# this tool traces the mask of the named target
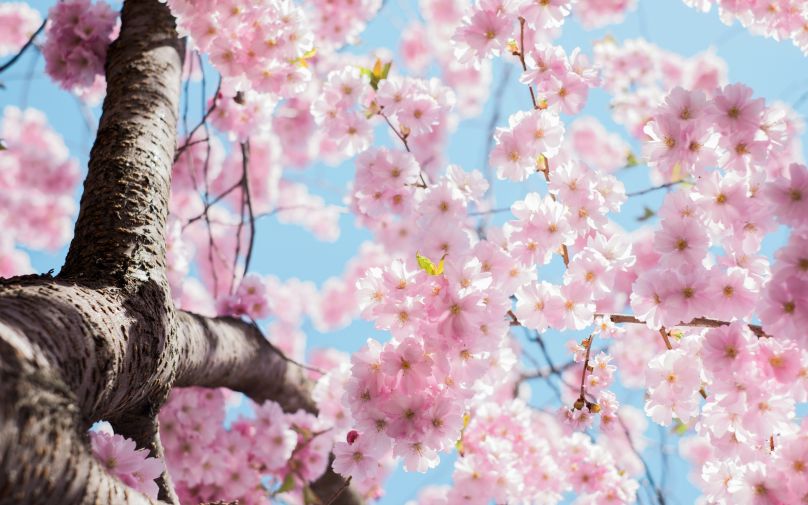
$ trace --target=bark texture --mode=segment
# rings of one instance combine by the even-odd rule
[[[0,504],[157,504],[108,475],[91,455],[87,430],[93,422],[106,418],[117,431],[161,458],[162,452],[156,415],[173,386],[227,387],[251,396],[255,401],[275,400],[287,411],[316,411],[302,370],[271,346],[254,326],[232,318],[211,319],[174,309],[165,274],[165,231],[180,91],[183,46],[168,8],[157,0],[125,0],[120,37],[110,48],[106,65],[107,89],[100,126],[91,156],[74,237],[60,275],[26,276],[0,281]],[[325,503],[344,482],[330,470],[312,486]],[[178,502],[167,473],[160,480],[160,503]],[[361,502],[348,487],[334,503],[355,505]]]

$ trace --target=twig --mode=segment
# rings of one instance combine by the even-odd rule
[[[665,505],[666,501],[663,493],[660,487],[657,486],[650,469],[647,463],[634,445],[633,441],[631,439],[630,433],[627,427],[618,413],[616,415],[617,419],[624,431],[628,444],[632,451],[640,460],[643,466],[646,479],[647,479],[649,484],[653,489],[659,505]]]
[[[407,139],[408,135],[406,135],[397,129],[393,124],[387,115],[380,109],[377,114],[383,117],[388,125],[399,139],[400,139],[408,153],[412,153],[408,143]],[[423,171],[419,162],[419,172],[420,184],[418,183],[414,184],[415,186],[423,188],[427,188],[427,183],[423,175]]]
[[[207,120],[217,107],[218,97],[221,87],[221,76],[211,104],[207,109],[200,121],[186,136],[185,141],[182,146],[179,146],[175,154],[174,161],[176,162],[182,153],[191,145],[191,140],[196,132],[202,127],[204,126],[206,130],[206,138],[210,136],[207,130]],[[204,90],[204,71],[203,73],[203,88]],[[203,91],[203,101],[205,100]]]
[[[524,51],[524,32],[526,20],[521,16],[519,17],[520,27],[520,45],[518,53],[516,54],[519,58],[523,69],[523,71],[527,71],[527,67],[525,59]],[[539,109],[539,106],[531,84],[528,85],[530,94],[534,109]]]
[[[241,144],[241,148],[243,161],[243,190],[247,208],[250,227],[250,236],[244,266],[244,274],[246,275],[249,269],[252,254],[254,245],[255,229],[255,217],[251,198],[249,182],[249,176],[248,168],[250,148],[249,139],[246,142]]]
[[[29,39],[15,55],[8,61],[4,64],[0,66],[0,73],[1,73],[13,65],[24,53],[34,42],[35,38],[40,34],[45,27],[49,19],[45,18],[42,23],[39,27]]]
[[[546,182],[549,186],[550,180],[550,175],[549,161],[546,156],[542,155],[543,165],[543,169],[540,170],[543,174]],[[568,248],[567,248],[566,244],[562,244],[561,249],[561,253],[565,268],[569,266],[570,261]],[[551,200],[555,202],[557,200],[554,194],[550,193]]]
[[[669,188],[683,183],[690,182],[685,180],[679,180],[644,189],[632,192],[626,193],[626,197],[631,197],[638,196],[653,192],[659,190]]]
[[[586,377],[590,369],[589,362],[594,334],[592,334],[583,341],[583,344],[586,348],[586,353],[581,376],[580,393],[578,400],[575,403],[574,408],[580,410],[585,406],[590,407],[586,399],[586,390],[585,392]]]
[[[701,327],[716,328],[722,326],[730,325],[730,322],[702,317],[697,317],[688,322],[680,322],[671,326],[682,327],[686,326],[693,327]],[[608,318],[615,323],[645,324],[647,323],[631,315],[621,314],[606,314],[596,313],[594,317],[604,317]],[[759,338],[766,338],[771,336],[764,332],[760,325],[751,324],[747,324],[748,328]]]

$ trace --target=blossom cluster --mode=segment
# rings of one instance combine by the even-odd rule
[[[611,24],[616,24],[623,21],[627,12],[634,9],[636,5],[636,0],[578,0],[572,4],[573,13],[579,20],[582,26],[587,29],[593,29],[602,27]]]
[[[419,7],[426,23],[412,23],[402,32],[400,51],[404,66],[416,75],[423,75],[432,63],[436,63],[440,70],[441,82],[453,90],[456,97],[456,112],[463,117],[472,117],[478,115],[482,110],[491,81],[491,61],[484,61],[476,66],[461,64],[455,56],[454,45],[446,43],[461,25],[465,11],[468,7],[464,0],[422,0]]]
[[[262,0],[257,2],[205,0],[166,0],[177,21],[179,30],[185,34],[189,34],[198,50],[209,53],[210,61],[224,77],[232,79],[241,90],[252,89],[259,92],[272,93],[283,97],[292,95],[304,89],[307,81],[312,77],[305,61],[313,51],[313,35],[301,8],[290,0]]]
[[[708,12],[716,4],[721,21],[728,25],[732,25],[736,21],[753,33],[777,40],[785,40],[790,39],[804,54],[808,55],[808,6],[798,0],[787,0],[767,2],[760,2],[752,0],[683,0],[685,4],[704,12]]]
[[[249,403],[254,415],[248,417],[240,417],[232,421],[228,429],[224,425],[227,403],[236,406],[241,396],[223,389],[188,388],[174,390],[159,414],[161,437],[165,450],[166,464],[182,503],[197,503],[220,500],[237,500],[245,505],[266,504],[273,492],[287,492],[301,494],[304,486],[325,472],[331,440],[326,434],[328,428],[316,417],[303,411],[285,414],[277,403],[267,401],[260,405]],[[289,482],[288,489],[280,488],[284,482]]]
[[[4,109],[0,131],[5,147],[0,153],[0,219],[5,237],[25,246],[38,249],[57,249],[69,240],[72,228],[72,218],[77,206],[71,196],[81,175],[76,160],[71,158],[62,138],[49,125],[45,116],[41,111],[33,109],[21,110],[10,105]]]
[[[92,453],[95,458],[107,472],[128,486],[156,500],[158,493],[158,487],[155,481],[164,471],[164,465],[161,459],[150,457],[148,449],[137,449],[134,441],[112,431],[108,424],[103,423],[98,429],[91,430],[89,434]]]
[[[566,17],[570,14],[573,2],[569,0],[553,0],[537,2],[518,0],[508,0],[503,2],[487,0],[477,0],[464,18],[454,35],[457,56],[462,63],[478,62],[492,56],[507,54],[512,49],[511,41],[518,41],[518,46],[534,47],[550,40],[558,35]]]
[[[25,43],[32,37],[42,23],[41,16],[37,10],[31,7],[27,3],[17,2],[5,2],[0,5],[0,57],[15,53],[20,50]]]
[[[91,0],[67,0],[57,3],[49,10],[45,41],[41,49],[46,63],[46,73],[64,89],[80,92],[93,89],[97,81],[103,82],[104,66],[109,43],[117,37],[118,25],[118,15],[109,4],[102,0],[95,2]]]
[[[617,123],[625,126],[633,136],[640,140],[646,139],[642,129],[659,104],[663,101],[669,90],[677,86],[693,91],[700,90],[710,95],[717,88],[726,84],[728,71],[726,63],[710,50],[686,58],[676,53],[665,50],[642,39],[628,39],[619,44],[614,38],[608,37],[594,44],[594,65],[599,69],[603,88],[613,96],[610,103],[612,116]]]
[[[763,237],[776,227],[774,216],[782,223],[796,228],[795,233],[802,233],[803,220],[796,217],[805,205],[800,196],[804,190],[806,166],[789,163],[788,154],[779,150],[793,133],[776,110],[767,109],[763,100],[751,98],[751,90],[741,85],[730,85],[719,92],[709,102],[701,92],[674,89],[647,128],[652,139],[647,145],[649,163],[668,179],[695,178],[697,182],[692,189],[678,191],[667,197],[660,210],[661,228],[653,234],[657,267],[644,270],[634,285],[631,304],[636,314],[652,327],[668,326],[702,316],[724,319],[746,319],[756,310],[765,326],[781,337],[802,340],[802,335],[796,328],[806,317],[806,308],[801,296],[802,282],[782,275],[772,278],[767,260],[759,255]],[[712,268],[706,262],[710,247],[720,245],[725,253]],[[724,171],[707,171],[715,165],[723,166]],[[773,179],[760,190],[767,178]]]
[[[353,45],[359,43],[359,35],[365,28],[368,21],[373,18],[382,5],[382,0],[309,0],[306,4],[308,11],[307,15],[311,17],[315,39],[327,49],[337,49],[347,43]]]
[[[482,403],[470,416],[470,421],[463,431],[461,457],[456,465],[453,477],[454,487],[447,492],[445,500],[436,503],[469,503],[473,504],[527,502],[559,503],[567,491],[577,493],[580,503],[632,503],[636,500],[637,482],[631,475],[636,475],[636,467],[630,474],[617,460],[620,448],[592,442],[584,433],[575,433],[567,437],[553,416],[533,411],[517,399],[506,407],[495,403]]]

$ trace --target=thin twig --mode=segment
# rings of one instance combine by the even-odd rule
[[[626,197],[631,197],[638,196],[650,193],[659,190],[669,188],[683,183],[690,182],[685,180],[679,180],[677,181],[669,182],[667,183],[632,192],[626,193]]]
[[[207,120],[217,107],[218,101],[218,97],[221,87],[221,76],[211,104],[207,109],[200,121],[186,136],[185,141],[182,146],[179,146],[175,154],[174,161],[176,162],[180,156],[191,144],[191,140],[197,131],[204,126],[206,131],[206,137],[210,138],[208,133],[207,135]],[[204,72],[203,75],[203,90],[204,88]],[[203,102],[204,100],[204,90],[203,92]]]
[[[255,217],[251,197],[249,181],[249,171],[248,166],[249,162],[250,148],[249,139],[246,142],[241,144],[241,148],[243,161],[243,191],[247,209],[250,228],[250,233],[248,247],[245,258],[244,271],[244,276],[248,272],[254,245],[255,229]]]
[[[520,16],[519,18],[520,26],[520,45],[518,53],[516,54],[519,58],[523,69],[523,71],[527,71],[527,67],[525,59],[525,54],[524,35],[526,19]],[[531,84],[529,84],[528,87],[533,105],[534,109],[539,109],[539,106]]]
[[[730,322],[702,317],[697,317],[688,322],[680,322],[671,326],[680,327],[700,327],[715,328],[731,324]],[[604,317],[608,318],[615,323],[646,324],[646,322],[632,315],[622,314],[605,314],[597,313],[594,317]],[[748,328],[759,338],[771,337],[764,332],[760,325],[751,324],[747,324]]]
[[[616,413],[617,419],[624,431],[628,444],[632,451],[642,463],[646,479],[654,491],[659,505],[665,505],[666,502],[661,488],[657,486],[652,474],[650,468],[645,460],[635,446],[631,438],[629,430],[618,413]]]
[[[199,214],[191,218],[183,225],[183,229],[200,219],[206,216],[209,209],[242,185],[241,179],[235,183],[226,190],[217,196],[212,200],[204,202],[204,210]]]
[[[576,407],[581,409],[587,404],[585,387],[586,377],[590,369],[589,362],[594,334],[592,334],[583,341],[586,348],[586,353],[581,376],[580,393],[578,400],[576,403]],[[581,407],[578,407],[579,403]]]
[[[549,161],[547,157],[542,155],[541,157],[543,161],[543,169],[538,170],[543,173],[546,182],[549,187],[550,179],[550,172]],[[569,265],[570,260],[569,251],[566,244],[562,244],[561,249],[561,254],[566,269]],[[557,201],[555,194],[549,193],[553,202]]]
[[[27,49],[33,45],[35,39],[42,31],[46,26],[48,20],[49,19],[45,18],[40,26],[28,40],[14,56],[8,61],[4,64],[0,66],[0,73],[1,73],[13,65],[24,53]]]

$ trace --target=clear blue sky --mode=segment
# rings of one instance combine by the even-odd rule
[[[793,103],[808,91],[808,62],[792,44],[754,36],[742,29],[721,24],[716,13],[704,14],[686,7],[681,0],[639,0],[639,6],[623,24],[589,32],[583,31],[574,19],[568,20],[560,42],[568,51],[577,46],[590,54],[593,41],[609,34],[620,40],[642,36],[665,49],[691,56],[712,46],[728,64],[730,82],[743,82],[751,86],[759,97]],[[342,217],[340,239],[334,243],[322,243],[300,228],[266,220],[259,223],[253,264],[255,271],[285,278],[295,277],[320,283],[330,276],[339,275],[362,241],[370,238],[368,233],[355,227],[349,215]],[[54,128],[62,134],[72,154],[85,166],[92,139],[73,97],[53,86],[44,75],[42,58],[31,52],[0,78],[7,88],[0,91],[0,106],[25,104],[45,111]],[[361,45],[351,51],[363,52],[382,45],[396,51],[398,32],[417,16],[417,0],[387,0],[383,9],[363,35]],[[448,149],[448,159],[468,169],[481,168],[491,109],[490,104],[480,117],[463,122]],[[450,457],[446,462],[427,475],[397,472],[390,478],[383,504],[399,504],[416,497],[416,489],[427,483],[448,483],[452,472]],[[323,335],[306,326],[311,346],[332,346],[348,351],[356,350],[368,336],[383,338],[366,323],[358,322],[345,330]],[[693,503],[697,492],[688,482],[686,464],[673,455],[667,482],[670,503]],[[332,184],[342,185],[353,177],[353,169],[349,162],[338,167],[312,166],[306,175],[310,180],[323,179]],[[608,114],[608,96],[596,91],[591,96],[584,114],[593,115],[629,140],[629,136],[612,122]],[[500,123],[505,123],[510,113],[526,106],[524,90],[517,84],[515,72],[506,91]],[[634,218],[642,213],[643,206],[658,207],[660,194],[633,199],[625,207],[620,223],[629,228],[636,226]],[[32,253],[32,260],[36,271],[59,270],[65,254],[65,249],[50,253]],[[649,183],[644,168],[638,167],[621,175],[629,191],[647,187]],[[497,187],[500,207],[523,192],[525,188]],[[659,470],[658,446],[651,442],[645,455],[655,475]],[[30,4],[44,13],[55,0],[29,0]],[[550,349],[560,363],[565,351],[559,338]],[[340,204],[340,196],[313,188],[333,204]],[[625,394],[638,406],[642,396],[641,390]],[[659,441],[657,426],[650,426],[647,436]],[[548,391],[537,389],[533,400],[539,402]],[[769,242],[768,251],[784,237],[781,233]],[[496,66],[493,83],[498,83],[501,67]],[[804,112],[808,103],[803,103],[797,112]]]

